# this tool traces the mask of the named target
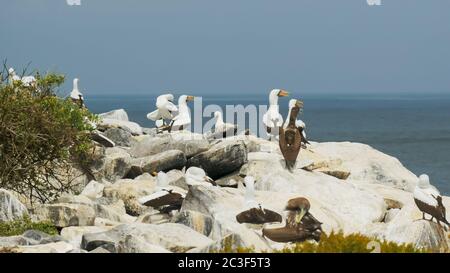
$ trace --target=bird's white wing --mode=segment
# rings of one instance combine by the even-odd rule
[[[165,104],[165,108],[170,111],[172,112],[176,112],[178,111],[178,107],[171,102],[169,101]]]
[[[191,122],[191,120],[189,116],[187,115],[180,114],[173,118],[174,124],[173,122],[173,126],[185,126],[190,124]]]
[[[263,116],[263,123],[268,127],[273,128],[274,126],[273,119],[272,121],[272,116],[270,111],[266,112]]]
[[[147,118],[151,120],[155,121],[159,119],[161,119],[161,117],[159,111],[160,110],[156,110],[152,112],[147,114]]]

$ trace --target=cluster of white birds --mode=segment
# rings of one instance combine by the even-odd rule
[[[162,128],[166,127],[170,130],[182,130],[187,128],[191,123],[191,118],[189,108],[186,102],[193,100],[194,96],[181,95],[178,100],[178,106],[174,104],[174,96],[170,93],[157,96],[156,103],[156,110],[153,111],[147,114],[147,118],[155,122],[157,128]],[[288,92],[282,89],[272,89],[269,94],[269,107],[262,119],[271,140],[276,140],[278,136],[278,128],[281,126],[287,127],[287,122],[283,122],[283,118],[280,113],[279,110],[278,98],[288,96]],[[238,129],[236,124],[228,123],[224,122],[222,112],[216,111],[214,114],[215,122],[213,134],[215,136],[224,136],[236,135]],[[302,129],[303,138],[306,139],[305,124],[302,120],[297,120],[296,125]],[[286,120],[288,120],[291,110],[295,105],[297,100],[293,99],[289,101],[289,112]]]
[[[170,121],[169,122],[169,126],[170,130],[182,130],[187,128],[191,123],[191,118],[189,108],[187,104],[188,101],[194,101],[194,96],[185,95],[181,95],[178,99],[178,107],[173,102],[174,98],[173,94],[164,94],[157,97],[156,104],[156,110],[152,112],[147,114],[147,118],[155,122],[157,127],[160,128],[166,126],[166,120]]]
[[[18,76],[14,69],[15,68],[9,68],[8,71],[8,78],[9,82],[11,85],[15,83],[13,82],[21,82],[25,87],[35,86],[37,82],[35,77],[31,75],[22,77]]]

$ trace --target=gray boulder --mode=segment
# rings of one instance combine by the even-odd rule
[[[207,151],[194,156],[188,160],[187,167],[194,166],[202,168],[211,178],[216,179],[237,170],[244,164],[247,162],[247,149],[243,141],[234,140],[232,141],[224,141],[217,144],[212,147]]]
[[[104,178],[108,180],[113,182],[124,177],[130,171],[131,165],[131,156],[124,150],[117,147],[105,149],[104,157],[99,160],[98,159],[93,167],[92,165],[92,173],[98,182]]]
[[[132,136],[132,135],[128,130],[120,128],[108,128],[104,133],[106,137],[110,139],[118,146],[129,147],[130,145],[130,140]]]
[[[124,109],[116,109],[118,110],[113,110],[108,112],[99,114],[98,116],[101,118],[106,118],[120,120],[125,121],[129,121],[128,115]]]
[[[27,215],[28,213],[27,208],[10,192],[6,190],[2,189],[0,189],[0,223],[14,220],[23,217],[23,215]]]
[[[154,137],[146,135],[137,137],[135,137],[131,145],[130,154],[135,157],[142,157],[156,154],[170,150],[179,150],[183,152],[187,158],[191,157],[198,153],[206,151],[210,147],[209,142],[200,135],[188,132],[173,132],[175,133],[157,135]]]
[[[38,220],[43,221],[47,220],[53,223],[57,227],[63,228],[69,226],[87,226],[94,225],[95,215],[95,211],[91,206],[80,204],[69,204],[62,203],[58,204],[45,204],[38,207],[35,212]]]
[[[112,252],[119,252],[120,248],[118,247],[121,243],[123,248],[123,243],[132,240],[132,242],[144,242],[150,245],[156,245],[167,250],[174,252],[185,252],[191,249],[196,248],[203,247],[212,243],[212,240],[201,234],[183,225],[171,223],[167,223],[158,225],[150,224],[135,223],[131,224],[124,224],[116,227],[108,231],[104,232],[83,235],[81,247],[89,251],[97,248],[98,247],[103,247]]]
[[[186,158],[183,152],[178,150],[171,150],[154,155],[138,158],[132,160],[130,170],[127,175],[127,178],[134,178],[144,173],[149,173],[163,171],[167,171],[173,169],[179,169],[183,168],[186,164]]]

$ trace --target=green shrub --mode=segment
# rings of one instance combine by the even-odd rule
[[[427,250],[416,249],[412,244],[399,244],[392,242],[382,241],[371,238],[361,234],[355,234],[345,235],[341,232],[336,233],[332,232],[330,235],[323,234],[319,242],[320,243],[308,242],[297,243],[292,246],[288,246],[277,252],[286,253],[369,253],[378,251],[374,245],[379,246],[379,252],[384,253],[416,253],[427,252]]]
[[[382,253],[421,253],[430,252],[430,250],[416,248],[411,244],[399,244],[392,242],[381,241],[359,234],[355,234],[345,235],[341,232],[336,233],[332,232],[330,235],[322,234],[319,243],[307,241],[287,246],[280,250],[275,250],[274,253],[366,253],[375,252],[378,250]],[[254,248],[233,248],[231,243],[225,242],[223,247],[218,253],[253,253],[255,252]],[[374,245],[379,246],[379,249],[375,249]]]
[[[56,228],[52,223],[48,222],[32,222],[28,215],[20,219],[12,221],[0,223],[0,236],[11,236],[24,234],[23,233],[28,230],[37,230],[52,235],[58,234],[58,230]]]
[[[0,188],[11,190],[29,198],[31,203],[36,199],[41,202],[52,201],[64,192],[68,192],[74,187],[69,183],[63,182],[59,174],[64,170],[68,169],[73,162],[80,162],[81,157],[85,160],[87,152],[91,146],[90,133],[93,129],[90,123],[95,121],[96,117],[85,108],[81,109],[69,100],[60,98],[55,95],[57,88],[64,82],[64,76],[55,74],[41,75],[36,73],[37,84],[31,87],[23,86],[21,82],[10,84],[5,76],[6,67],[0,76]]]

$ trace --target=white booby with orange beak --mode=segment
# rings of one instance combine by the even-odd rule
[[[194,100],[194,96],[183,95],[179,97],[178,102],[178,114],[173,118],[171,123],[170,126],[169,132],[172,130],[182,130],[189,126],[191,122],[190,112],[189,111],[189,106],[188,108],[187,103],[188,101],[192,101]]]
[[[266,128],[266,130],[269,136],[270,140],[276,139],[278,132],[278,128],[283,125],[283,118],[279,112],[278,97],[284,97],[290,95],[287,91],[280,89],[273,89],[269,95],[269,107],[267,111],[263,116],[263,122]]]

